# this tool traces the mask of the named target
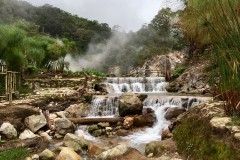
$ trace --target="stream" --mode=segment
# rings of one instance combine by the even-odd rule
[[[98,95],[93,98],[90,112],[88,117],[113,117],[119,115],[118,110],[118,103],[119,97],[122,93],[127,92],[138,93],[143,94],[147,94],[148,96],[143,103],[145,108],[151,108],[154,112],[156,116],[156,121],[153,127],[143,129],[132,134],[118,139],[118,143],[126,143],[130,146],[137,149],[142,153],[144,153],[144,149],[146,144],[152,141],[157,141],[161,140],[161,132],[167,129],[170,122],[165,119],[164,116],[167,108],[180,106],[188,109],[207,100],[211,99],[211,97],[182,95],[180,94],[172,94],[167,92],[165,88],[168,84],[168,82],[166,82],[164,77],[145,77],[147,78],[139,77],[108,77],[104,83],[107,87],[108,95]],[[85,139],[92,141],[96,143],[101,143],[102,139],[93,137],[88,133],[86,128],[81,127],[75,132],[82,137],[83,135]]]

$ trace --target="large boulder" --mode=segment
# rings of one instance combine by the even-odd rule
[[[130,148],[126,145],[124,144],[120,144],[122,145],[119,145],[113,148],[103,152],[97,156],[97,159],[101,160],[114,159],[119,156],[121,156],[125,154]]]
[[[175,142],[171,139],[167,139],[167,140],[151,142],[146,145],[145,150],[146,155],[150,155],[150,154],[154,157],[159,157],[167,153],[170,154],[177,152],[177,148]]]
[[[83,159],[71,148],[66,147],[62,148],[62,149],[59,155],[56,160],[79,160]]]
[[[2,133],[5,137],[9,139],[13,139],[17,137],[17,132],[13,125],[8,122],[4,122],[1,126],[0,129],[0,133]]]
[[[74,131],[74,127],[72,123],[72,122],[65,118],[56,118],[54,121],[56,132],[61,135],[66,135],[68,133],[73,133]]]
[[[141,115],[142,113],[143,108],[143,104],[141,100],[138,96],[137,94],[131,93],[125,93],[121,95],[119,99],[119,105],[118,107],[119,111],[119,115],[123,117],[129,115],[133,115],[137,114]]]
[[[74,151],[82,151],[84,149],[88,149],[88,147],[90,143],[82,137],[80,137],[74,134],[69,133],[65,135],[64,140],[64,145],[66,146],[74,149]]]
[[[47,124],[47,121],[44,115],[42,113],[39,115],[33,115],[26,118],[25,118],[24,122],[27,127],[28,128],[33,132],[35,133],[36,132]]]
[[[168,108],[164,116],[165,118],[165,119],[169,120],[173,118],[175,118],[181,114],[187,111],[186,110],[186,109],[182,107],[171,107],[169,108]]]
[[[86,117],[88,114],[89,110],[89,106],[85,104],[82,103],[80,104],[73,105],[66,109],[65,112],[65,116],[68,118],[77,118]]]

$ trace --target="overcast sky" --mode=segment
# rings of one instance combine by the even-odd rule
[[[149,23],[158,12],[163,6],[169,5],[169,3],[164,2],[165,0],[24,0],[31,3],[31,4],[39,6],[47,3],[60,8],[73,14],[82,17],[92,20],[97,20],[102,23],[108,23],[111,27],[115,25],[120,25],[121,29],[127,31],[131,30],[135,31],[139,29],[144,23]]]

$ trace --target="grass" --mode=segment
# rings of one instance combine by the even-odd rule
[[[176,68],[175,69],[173,72],[173,78],[176,78],[180,76],[187,68],[185,65],[181,65]]]
[[[29,151],[25,148],[12,148],[14,149],[7,150],[3,152],[0,153],[0,160],[22,160],[28,156],[29,155]]]

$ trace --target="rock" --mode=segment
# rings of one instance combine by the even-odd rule
[[[240,141],[240,133],[235,133],[234,136],[234,138]]]
[[[47,122],[45,117],[42,113],[39,115],[33,115],[26,118],[25,118],[24,122],[27,127],[33,132],[35,133],[36,132],[47,124]]]
[[[40,160],[54,160],[55,156],[55,154],[51,151],[47,149],[44,150],[44,151],[39,154],[39,156]]]
[[[11,109],[10,109],[7,107],[0,107],[0,124],[5,123],[3,122],[8,122],[15,126],[16,130],[24,130],[25,128],[24,123],[22,123],[26,117],[33,115],[35,115],[39,114],[39,110],[38,109],[33,107],[34,106],[26,105],[15,105],[11,106]]]
[[[25,130],[20,134],[19,139],[23,140],[28,139],[34,138],[38,136],[36,135],[32,132],[29,130],[27,129]]]
[[[143,108],[143,104],[141,100],[140,100],[136,94],[132,93],[124,93],[120,96],[119,101],[119,105],[118,107],[119,111],[119,115],[122,117],[124,117],[128,115],[133,115],[137,114],[141,115],[142,113]]]
[[[213,117],[210,122],[211,126],[215,127],[213,128],[221,129],[225,129],[228,123],[229,124],[231,122],[231,118],[229,117]]]
[[[162,137],[161,135],[162,140],[164,140],[171,137],[169,137],[170,131],[171,130],[167,129],[163,131],[162,132]]]
[[[119,129],[118,131],[117,129],[116,135],[121,136],[127,136],[129,133],[129,131],[124,129]]]
[[[17,137],[17,132],[13,125],[8,122],[4,122],[1,126],[0,128],[0,132],[9,139],[13,139]]]
[[[103,133],[101,129],[97,129],[99,130],[94,130],[92,133],[92,134],[94,137],[98,137],[102,135],[102,133]]]
[[[174,153],[177,152],[177,148],[176,145],[172,139],[167,139],[167,140],[152,142],[148,143],[145,148],[145,154],[147,155],[152,154],[154,158],[155,157],[159,157],[167,153],[168,154]]]
[[[23,160],[32,160],[32,158],[31,157],[27,157]]]
[[[96,156],[103,152],[104,150],[100,148],[99,147],[94,145],[90,145],[88,148],[88,155],[92,156]]]
[[[56,112],[57,116],[61,118],[66,118],[65,114],[67,113],[64,111],[58,111],[60,112]]]
[[[143,115],[135,116],[133,120],[133,125],[136,127],[140,127],[147,126],[152,127],[156,119],[153,115],[154,114],[145,114],[147,115]]]
[[[168,108],[164,116],[167,120],[169,120],[173,118],[175,118],[181,114],[187,111],[185,110],[187,109],[180,107],[172,107]]]
[[[130,148],[126,145],[124,144],[120,144],[122,145],[119,145],[113,148],[103,152],[97,156],[97,159],[102,160],[111,159],[115,159],[115,157],[120,156],[126,153],[129,149]]]
[[[73,133],[74,131],[74,127],[72,123],[72,122],[65,118],[57,118],[54,120],[56,131],[57,133],[61,135],[66,135],[68,133]]]
[[[143,102],[148,96],[149,95],[143,94],[138,94],[137,97]]]
[[[82,103],[80,104],[73,105],[68,108],[65,110],[65,114],[67,118],[77,118],[86,117],[88,114],[89,110],[89,106],[85,104]]]
[[[39,158],[39,155],[35,154],[33,156],[32,154],[32,158],[31,156],[32,160],[39,160],[40,156]]]
[[[129,117],[125,118],[125,119],[123,123],[124,128],[128,129],[132,127],[133,125],[134,118],[132,117]]]
[[[109,122],[101,122],[97,124],[99,125],[98,126],[104,127],[102,128],[109,127],[110,126]]]
[[[82,137],[80,137],[74,134],[69,133],[65,135],[64,140],[63,142],[65,146],[69,147],[74,149],[74,151],[82,151],[84,149],[88,149],[88,147],[90,143]]]
[[[62,149],[59,155],[56,160],[79,160],[83,159],[71,148],[66,147],[62,148]]]
[[[40,132],[39,134],[40,136],[45,138],[47,141],[51,141],[52,139],[51,135],[50,137],[48,133],[44,132]]]
[[[106,127],[106,131],[108,132],[113,130],[113,128],[111,127]]]
[[[99,129],[98,126],[98,125],[92,125],[88,127],[88,132],[90,133],[94,133],[92,132]]]

